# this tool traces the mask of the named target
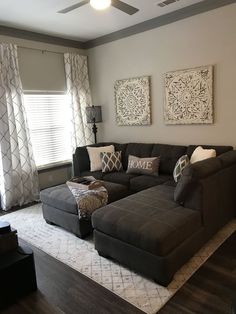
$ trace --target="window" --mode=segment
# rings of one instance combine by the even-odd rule
[[[70,127],[70,121],[67,97],[65,94],[36,92],[34,93],[25,93],[24,98],[28,122],[35,160],[38,167],[60,162],[71,160],[72,157],[71,152]]]

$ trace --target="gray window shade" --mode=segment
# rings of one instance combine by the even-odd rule
[[[24,98],[27,116],[30,132],[35,160],[37,166],[41,166],[71,160],[70,126],[70,122],[67,97],[65,94],[52,94],[35,93],[31,94],[25,94]]]
[[[52,53],[48,52],[43,52],[39,50],[24,48],[18,48],[19,63],[20,73],[22,83],[24,90],[45,90],[53,92],[56,91],[66,91],[65,73],[64,58],[63,54]]]

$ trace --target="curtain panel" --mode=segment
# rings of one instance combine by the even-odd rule
[[[71,111],[71,119],[72,123],[71,127],[72,151],[73,153],[77,147],[87,145],[93,143],[93,136],[91,128],[86,121],[86,107],[92,105],[91,96],[88,73],[87,56],[83,56],[73,53],[65,53],[64,56],[66,78],[67,90]]]
[[[17,46],[10,44],[0,44],[0,183],[1,205],[2,209],[7,210],[12,207],[18,205],[22,205],[37,200],[39,194],[37,169],[34,160],[27,122],[25,110],[23,102],[23,92],[20,78],[17,53]]]

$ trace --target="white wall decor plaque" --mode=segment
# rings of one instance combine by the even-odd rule
[[[209,124],[213,123],[213,66],[203,66],[198,68],[175,71],[166,73],[165,76],[165,91],[164,114],[164,120],[166,124]]]
[[[116,121],[119,126],[129,126],[134,125],[138,126],[141,125],[150,125],[151,123],[150,93],[150,77],[146,76],[145,77],[131,78],[130,79],[118,80],[115,83],[115,94],[116,116]]]

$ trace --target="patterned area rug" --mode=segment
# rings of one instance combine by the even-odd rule
[[[156,313],[215,251],[236,229],[236,220],[232,221],[219,232],[187,263],[180,269],[168,287],[163,287],[114,262],[99,256],[97,252],[94,248],[92,237],[82,240],[70,233],[58,227],[46,224],[42,216],[41,204],[38,204],[0,217],[0,220],[7,220],[12,226],[18,230],[18,236],[28,242],[69,266],[82,273],[103,286],[148,314]]]

